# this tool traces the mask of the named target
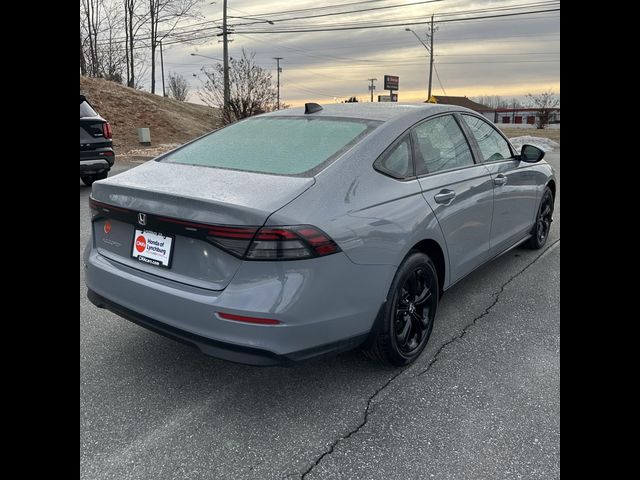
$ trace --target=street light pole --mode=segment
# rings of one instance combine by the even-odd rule
[[[228,42],[227,19],[227,0],[223,0],[223,22],[222,26],[223,48],[223,83],[224,81],[223,106],[226,114],[228,110],[230,95],[228,53]]]
[[[161,62],[162,85],[163,91],[163,97],[166,97],[165,84],[164,66],[163,59],[163,50],[162,41],[159,41],[160,50]]]
[[[281,109],[280,108],[280,74],[281,70],[280,65],[280,60],[284,59],[282,58],[284,57],[272,57],[276,60],[277,64],[277,110]]]

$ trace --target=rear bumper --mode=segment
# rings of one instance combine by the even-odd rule
[[[395,270],[392,266],[364,266],[352,264],[343,253],[321,258],[291,262],[244,262],[225,290],[209,290],[180,283],[129,267],[99,254],[90,241],[84,256],[86,282],[92,302],[151,330],[194,345],[206,354],[232,361],[256,365],[271,365],[291,362],[354,348],[365,341],[384,301]],[[277,319],[283,323],[276,325],[259,325],[222,319],[216,313],[221,312],[245,316]]]
[[[308,359],[354,349],[361,345],[367,338],[367,334],[336,342],[283,355],[279,355],[267,350],[231,344],[218,341],[173,327],[138,313],[112,302],[88,289],[87,296],[91,303],[100,308],[105,308],[118,315],[149,330],[180,342],[196,347],[204,353],[214,357],[238,363],[260,366],[288,365]]]
[[[110,170],[115,161],[115,156],[111,148],[103,148],[91,151],[80,151],[80,173],[81,175],[98,173]],[[105,155],[105,152],[110,152],[110,155]]]

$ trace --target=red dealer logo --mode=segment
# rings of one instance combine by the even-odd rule
[[[111,225],[110,222],[106,222],[103,227],[105,234],[107,234],[109,233],[111,229]]]
[[[141,235],[136,238],[135,247],[137,251],[141,253],[145,251],[146,247],[146,242],[145,237]]]

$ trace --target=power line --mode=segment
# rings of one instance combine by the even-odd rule
[[[460,39],[482,39],[488,42],[494,40],[502,42],[519,42],[522,40],[505,40],[507,39],[528,37],[533,36],[537,37],[558,36],[560,33],[551,33],[543,34],[534,33],[530,34],[512,35],[498,36],[483,36],[463,37],[457,36],[454,38],[444,38],[440,37],[440,45],[454,43],[458,44]],[[361,43],[351,43],[350,41],[349,45],[331,46],[327,46],[311,49],[300,47],[296,48],[305,52],[312,52],[351,49],[356,49],[361,46],[371,46],[371,42]],[[238,34],[248,39],[253,40],[261,44],[274,45],[278,45],[282,48],[295,48],[272,40],[267,41],[259,37],[255,37],[245,34]],[[384,46],[395,45],[413,46],[413,43],[403,39],[401,40],[384,40]],[[556,44],[558,40],[551,39],[543,41]]]
[[[382,28],[415,25],[422,25],[429,24],[431,21],[419,21],[420,22],[386,24],[382,25],[359,26],[331,28],[313,28],[305,29],[283,30],[255,30],[236,32],[235,33],[267,34],[282,33],[301,33],[324,32],[361,29]],[[464,21],[478,20],[504,17],[508,17],[533,14],[559,11],[560,8],[543,10],[493,15],[455,19],[438,20],[438,23],[448,23]]]
[[[325,16],[364,12],[372,10],[394,8],[439,2],[445,0],[427,0],[419,2],[363,9],[302,17],[292,17],[276,20],[280,22],[299,19],[307,19]],[[499,11],[510,9],[526,8],[554,3],[558,4],[557,0],[547,2],[528,3],[505,7],[496,7],[472,10],[465,10],[454,12],[444,12],[437,15],[437,17],[456,15],[484,11],[484,12]],[[194,29],[190,27],[219,22],[219,19],[178,27],[186,30],[173,32],[171,38],[179,36],[191,35],[221,28],[219,25]],[[297,29],[291,32],[322,31],[327,31],[343,29],[347,30],[350,28],[334,28],[338,26],[342,27],[364,25],[373,28],[381,28],[385,26],[401,26],[397,24],[385,25],[381,23],[377,24],[372,20],[361,22],[354,22],[343,24],[329,24],[332,28],[328,30],[317,29],[313,30],[307,30]],[[520,15],[550,11],[559,11],[559,8],[552,10],[544,10],[533,12],[523,12],[490,16],[475,17],[460,19],[439,20],[438,23],[500,17],[501,16]],[[125,43],[124,37],[118,37],[110,42],[98,42],[100,46],[108,44]],[[288,31],[271,30],[265,31],[257,31],[253,30],[242,33],[291,33]],[[256,14],[255,16],[277,15],[284,12],[273,12],[269,14]],[[396,21],[397,23],[406,19],[389,19],[382,22]],[[137,37],[138,41],[150,40],[151,37]],[[193,37],[184,41],[191,41],[201,39],[205,37]],[[429,22],[418,22],[416,23],[407,23],[407,25],[415,25]],[[310,10],[320,9],[329,7],[316,7]],[[352,4],[369,3],[373,2],[356,2]],[[335,5],[334,7],[350,5],[351,4]],[[324,25],[320,24],[314,27],[321,27]],[[405,20],[411,20],[413,17]]]
[[[528,3],[516,5],[499,7],[492,7],[480,9],[463,10],[439,13],[435,16],[439,17],[471,14],[474,13],[491,13],[528,8],[534,8],[555,6],[559,6],[559,0],[552,0],[545,2]],[[276,22],[286,22],[292,20],[307,20],[311,18],[362,12],[367,11],[372,9],[362,9],[353,11],[339,12],[335,12],[321,15],[297,17],[289,17],[281,19],[274,19],[272,15],[269,17]],[[431,3],[429,2],[419,2],[415,3],[391,6],[379,7],[373,9],[393,8],[398,7],[418,5],[422,3]],[[361,22],[350,22],[353,23],[362,23],[362,24],[378,22],[382,20],[378,19],[377,20]],[[392,18],[382,21],[403,21],[406,19]],[[316,27],[333,24],[317,24]],[[256,23],[249,23],[245,25],[252,25]],[[239,24],[235,26],[243,25]]]
[[[363,1],[354,2],[350,3],[336,4],[327,6],[315,7],[283,11],[272,12],[268,13],[248,14],[252,16],[259,17],[271,17],[289,13],[296,13],[308,11],[328,9],[339,8],[360,4],[377,3],[384,1],[390,1],[388,0],[365,0]],[[247,13],[246,11],[241,13]]]
[[[431,3],[437,3],[445,0],[423,0],[418,2],[407,4],[398,4],[394,5],[377,7],[373,7],[362,9],[340,12],[336,12],[313,15],[309,15],[300,17],[287,17],[289,18],[274,20],[279,22],[303,19],[307,20],[308,19],[340,15],[344,15],[353,13],[357,13],[387,9],[395,8],[412,6]],[[243,24],[239,24],[235,26],[239,26]]]
[[[444,88],[438,73],[436,65],[434,63],[434,68],[436,75],[437,78],[440,86],[445,96],[447,96],[446,92]]]
[[[288,80],[288,83],[290,83],[294,85],[294,89],[296,85],[298,90],[302,90],[318,95],[324,96],[329,98],[333,98],[340,97],[340,95],[330,94],[326,92],[323,92],[315,90],[309,89],[300,85],[295,82]]]
[[[270,40],[268,43],[277,45],[281,48],[293,51],[300,55],[315,58],[327,59],[350,63],[354,61],[360,62],[383,63],[393,63],[398,60],[388,60],[366,59],[331,55],[315,54],[311,51],[307,49],[287,46],[281,43]],[[486,53],[482,54],[447,54],[435,55],[438,56],[465,56],[488,55],[515,55],[538,54],[554,54],[558,52],[531,52],[527,53],[502,53],[490,54]],[[250,35],[244,34],[238,34],[238,35],[246,38],[253,39]],[[265,43],[258,39],[261,43]]]
[[[277,16],[289,13],[296,13],[317,10],[324,10],[336,8],[341,8],[359,4],[378,3],[381,1],[389,1],[387,0],[370,0],[366,1],[339,4],[301,9],[252,14],[247,12],[241,12],[256,17],[268,17],[272,19]],[[549,4],[559,3],[559,0],[550,0],[548,1],[528,3],[516,5],[497,7],[490,7],[483,9],[479,9],[456,12],[447,12],[438,14],[438,16],[462,13],[473,13],[488,10],[494,11],[543,6]],[[277,21],[287,21],[295,18],[286,18],[284,19],[273,19]],[[405,4],[400,6],[406,6],[417,5],[420,3],[414,3],[410,4]],[[305,19],[310,17],[301,17]]]
[[[523,60],[501,61],[474,61],[452,62],[438,62],[438,65],[449,65],[472,64],[515,64],[538,63],[559,63],[559,59],[553,60]],[[369,64],[363,65],[353,64],[346,67],[340,67],[349,69],[360,68],[385,68],[409,66],[424,66],[425,62],[399,62],[391,64]],[[335,70],[339,67],[329,65],[325,66],[314,65],[312,68],[320,70]],[[303,70],[306,70],[306,63],[302,63],[288,62],[288,65],[299,65],[303,66]],[[295,69],[290,69],[290,71],[295,71]]]
[[[421,17],[412,16],[412,17],[397,18],[397,17],[381,20],[368,20],[352,21],[338,22],[332,21],[328,22],[316,23],[308,25],[302,24],[295,28],[316,28],[318,29],[326,27],[337,28],[337,27],[368,26],[373,25],[373,26],[402,23],[414,21]],[[512,22],[517,19],[519,22],[528,21],[537,21],[552,18],[558,18],[558,13],[549,13],[551,14],[541,15],[535,17],[516,19],[511,18],[495,19],[491,20],[495,23],[502,22]],[[473,22],[482,21],[482,19],[473,19],[467,20],[463,18],[456,20]],[[241,30],[248,32],[253,32],[254,30],[244,28]],[[281,30],[270,30],[271,33],[277,33]],[[284,26],[280,28],[288,28]]]
[[[506,7],[494,7],[479,9],[463,10],[452,12],[446,12],[437,14],[437,18],[448,16],[463,15],[477,13],[491,13],[502,12],[510,10],[517,10],[525,8],[535,8],[542,7],[559,6],[558,0],[551,0],[553,1],[522,4]],[[272,19],[276,22],[285,22],[293,20],[305,20],[322,17],[363,12],[371,10],[378,10],[383,9],[418,5],[424,3],[431,3],[430,1],[407,4],[396,5],[341,12],[336,12],[324,14],[298,17],[289,17],[281,19]],[[383,20],[378,19],[361,22],[350,22],[353,23],[373,23],[383,21],[403,21],[407,19],[394,18]],[[238,24],[235,26],[248,25],[253,25],[257,22]],[[317,24],[316,27],[333,24]],[[434,1],[443,1],[441,0],[431,0]],[[346,24],[339,26],[347,26]]]

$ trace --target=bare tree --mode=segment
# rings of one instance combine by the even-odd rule
[[[151,45],[151,93],[155,93],[155,86],[156,50],[161,41],[171,34],[182,21],[198,17],[200,15],[199,4],[203,0],[149,0],[150,41]],[[160,32],[159,28],[165,26],[166,29]]]
[[[238,120],[275,109],[277,91],[273,84],[272,77],[270,73],[255,63],[255,52],[247,53],[243,48],[241,58],[231,58],[229,66],[230,99],[228,108],[224,110],[224,92],[223,69],[222,64],[218,63],[212,71],[203,70],[206,80],[200,93],[201,100],[211,106],[221,108],[223,123],[227,124]]]
[[[87,75],[87,60],[84,55],[84,40],[86,33],[84,27],[82,3],[80,3],[80,75]]]
[[[82,74],[121,82],[125,61],[123,43],[120,37],[123,27],[123,13],[118,4],[108,0],[81,0],[80,19],[80,66]]]
[[[472,100],[484,105],[493,109],[502,108],[509,108],[516,109],[522,107],[521,102],[516,98],[507,99],[502,97],[498,95],[480,95],[482,96],[472,97]]]
[[[103,11],[103,23],[104,27],[100,33],[101,42],[97,44],[97,56],[100,67],[101,75],[104,78],[119,83],[123,83],[123,72],[126,60],[124,44],[121,40],[118,40],[118,34],[124,29],[124,17],[123,12],[116,3],[103,3],[102,7]]]
[[[186,101],[189,91],[189,86],[186,80],[182,75],[175,73],[170,73],[168,81],[169,95],[175,99],[181,101]]]
[[[137,90],[144,90],[147,77],[149,73],[149,62],[144,58],[139,58],[136,62],[136,72],[135,82],[132,88],[135,88]]]
[[[82,15],[80,18],[81,21],[80,26],[80,69],[81,75],[87,75],[87,66],[85,57],[84,52],[83,32],[82,23]]]
[[[87,72],[90,76],[99,76],[101,72],[99,68],[97,48],[98,50],[98,37],[100,29],[101,21],[102,0],[81,0],[82,13],[84,14],[84,28],[86,32],[86,40],[88,43],[88,56],[89,62]]]
[[[550,118],[555,109],[560,105],[560,98],[554,94],[551,90],[549,90],[537,95],[528,94],[527,96],[530,100],[533,108],[536,112],[536,127],[539,129],[543,129],[549,124]]]
[[[138,57],[135,53],[138,34],[141,28],[147,24],[149,20],[148,12],[141,11],[141,0],[124,0],[124,18],[125,40],[125,50],[127,81],[127,86],[136,88],[137,82],[136,73],[135,75]]]
[[[472,97],[472,101],[473,100],[481,104],[491,108],[499,108],[502,101],[501,97],[497,95],[481,95],[476,97]]]

